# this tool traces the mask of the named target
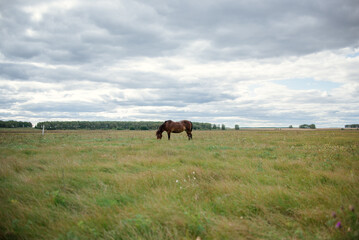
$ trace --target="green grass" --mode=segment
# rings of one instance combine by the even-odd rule
[[[195,239],[199,237],[203,239],[359,239],[359,229],[358,211],[359,203],[359,131],[193,131],[193,141],[188,141],[185,134],[173,134],[171,140],[156,140],[154,131],[47,131],[43,137],[38,130],[28,130],[21,133],[14,131],[0,133],[0,239]],[[342,228],[334,227],[340,220]],[[349,210],[349,206],[354,206],[354,211]],[[334,211],[337,217],[332,217]]]

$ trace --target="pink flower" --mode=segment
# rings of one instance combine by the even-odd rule
[[[335,226],[335,228],[336,228],[340,229],[342,226],[340,221],[338,221]]]

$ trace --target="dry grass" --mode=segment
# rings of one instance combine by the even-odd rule
[[[356,239],[359,235],[357,209],[350,211],[349,206],[359,207],[359,151],[359,131],[194,131],[194,141],[187,141],[185,135],[173,135],[171,141],[155,139],[154,132],[144,131],[65,131],[47,132],[43,138],[40,131],[33,130],[21,133],[14,131],[1,133],[0,182],[0,239],[195,239],[199,236],[204,239]],[[334,228],[339,220],[342,228]],[[333,210],[337,216],[331,217]]]

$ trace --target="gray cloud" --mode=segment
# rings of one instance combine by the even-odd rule
[[[164,1],[113,2],[105,1],[100,4],[84,2],[66,11],[60,11],[53,9],[42,14],[43,21],[35,22],[31,20],[32,11],[24,12],[25,5],[15,5],[19,2],[6,3],[6,11],[2,11],[3,42],[2,51],[7,57],[17,59],[33,59],[56,63],[67,63],[80,64],[86,62],[95,62],[99,59],[109,61],[114,57],[119,58],[131,56],[162,56],[183,51],[183,47],[197,40],[207,40],[211,46],[197,57],[215,59],[222,58],[226,59],[256,57],[269,57],[307,54],[328,49],[336,49],[350,46],[358,48],[359,30],[358,1],[303,1],[290,3],[276,0],[277,1],[227,1],[223,2],[209,1],[195,2],[191,1],[171,2]]]
[[[29,77],[28,70],[29,70],[27,66],[21,65],[23,66],[19,66],[19,64],[0,63],[0,76],[5,79],[14,80],[14,79],[25,80],[29,79],[30,75]]]
[[[65,112],[69,113],[80,112],[99,112],[111,110],[103,104],[99,104],[82,102],[69,103],[53,102],[47,102],[45,103],[25,104],[21,106],[21,110],[35,112],[60,112],[64,113]]]

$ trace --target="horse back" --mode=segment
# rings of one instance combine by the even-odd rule
[[[187,120],[183,120],[179,122],[175,122],[171,120],[166,120],[168,121],[165,121],[161,127],[161,128],[163,131],[167,131],[175,133],[179,133],[185,131],[192,131],[193,126],[191,122]]]

